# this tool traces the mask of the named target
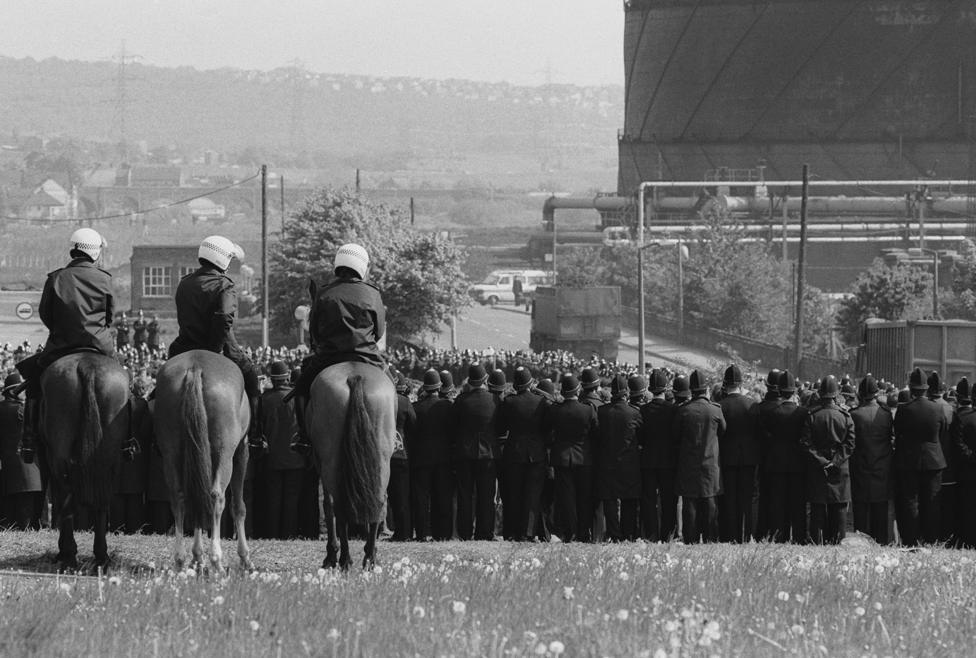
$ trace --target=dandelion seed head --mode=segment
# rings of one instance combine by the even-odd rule
[[[556,655],[560,655],[565,651],[565,647],[563,643],[557,640],[554,640],[550,642],[548,649],[550,653]]]

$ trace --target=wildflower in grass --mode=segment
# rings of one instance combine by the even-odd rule
[[[664,648],[659,648],[654,652],[653,657],[656,658],[668,658],[668,653]]]
[[[340,636],[339,631],[335,628],[331,628],[328,632],[326,636],[328,639],[334,642],[338,640]]]
[[[539,642],[535,647],[533,652],[537,655],[545,655],[548,651],[547,645],[543,642]]]
[[[117,576],[111,576],[108,580],[108,584],[117,586],[121,584],[121,579]]]
[[[213,604],[217,606],[220,606],[224,604],[225,600],[223,596],[219,595],[213,599]]]
[[[616,619],[619,621],[627,621],[629,617],[629,611],[626,609],[619,609],[615,614]]]
[[[854,608],[854,614],[859,617],[860,617],[864,616],[866,611],[865,610],[862,606],[858,606]]]
[[[59,584],[59,590],[63,593],[69,597],[71,596],[72,586],[68,583],[63,582]]]
[[[862,593],[858,590],[854,590],[852,594],[854,599],[859,599],[862,597]]]
[[[740,588],[736,588],[732,593],[734,597],[738,598],[742,596],[742,592]]]
[[[794,598],[797,603],[802,603],[806,600],[804,596],[800,594],[796,594],[795,596],[794,594]]]
[[[453,563],[456,559],[456,557],[452,554],[446,554],[442,559],[443,562],[449,563]]]
[[[326,574],[327,572],[325,568],[320,567],[317,571],[317,575],[319,578],[323,578]]]
[[[626,572],[622,572],[618,574],[618,578],[622,581],[625,582],[629,580],[629,574]]]
[[[660,606],[662,603],[662,601],[659,597],[655,595],[651,601],[651,603],[655,608]]]
[[[413,615],[418,618],[422,619],[426,616],[426,612],[424,608],[420,605],[416,605],[413,609]]]
[[[566,600],[574,600],[574,587],[570,586],[563,586],[563,598]]]
[[[680,627],[679,623],[673,620],[669,620],[665,625],[665,630],[669,633],[673,633],[677,632]]]
[[[452,610],[454,614],[459,615],[464,615],[466,612],[466,603],[462,601],[454,601],[452,604]]]
[[[555,655],[561,655],[565,651],[565,647],[563,643],[557,640],[550,642],[550,643],[548,648],[549,652]]]
[[[800,636],[804,635],[805,631],[804,626],[797,624],[791,625],[790,631],[793,635]]]
[[[185,571],[186,576],[189,578],[196,577],[196,572],[194,568],[192,567],[188,567]]]
[[[534,568],[539,568],[542,566],[542,562],[537,558],[533,557],[531,561],[531,566]]]
[[[878,612],[879,612],[883,609],[883,605],[879,602],[875,602],[873,605],[874,610]]]
[[[260,626],[259,622],[255,620],[251,620],[249,623],[250,630],[253,632],[257,632],[260,628]]]
[[[777,598],[778,600],[786,602],[790,600],[790,594],[784,591],[779,591],[777,594]]]

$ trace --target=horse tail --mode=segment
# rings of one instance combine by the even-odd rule
[[[374,426],[368,414],[363,377],[355,374],[347,379],[350,392],[345,424],[340,450],[339,484],[340,501],[349,523],[366,524],[378,522],[382,513],[385,500],[381,484],[381,472],[380,455]]]
[[[111,455],[98,451],[103,439],[103,427],[97,391],[96,373],[97,365],[83,360],[78,365],[79,384],[82,390],[81,409],[80,445],[78,447],[80,458],[77,463],[77,470],[80,502],[100,508],[106,507],[110,503],[114,479],[106,468]]]
[[[180,440],[182,460],[182,475],[185,504],[186,525],[191,528],[207,528],[212,523],[214,503],[211,493],[213,473],[208,423],[203,392],[202,371],[199,367],[194,365],[189,368],[185,374],[181,393],[180,424]]]

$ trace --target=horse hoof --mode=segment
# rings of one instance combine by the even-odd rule
[[[339,566],[341,570],[345,572],[349,570],[352,564],[352,560],[348,558],[339,561]]]
[[[376,565],[376,561],[367,557],[364,557],[362,564],[362,569],[365,571],[372,571]]]
[[[322,563],[322,567],[326,569],[334,569],[338,567],[338,562],[336,556],[327,556]]]
[[[75,556],[59,556],[58,562],[59,566],[58,571],[61,573],[73,573],[79,571],[79,564]]]

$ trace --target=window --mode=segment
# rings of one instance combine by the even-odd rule
[[[159,266],[143,267],[143,297],[168,297],[172,291],[170,268]]]
[[[179,266],[179,275],[178,280],[189,274],[193,272],[196,268],[189,266]]]

